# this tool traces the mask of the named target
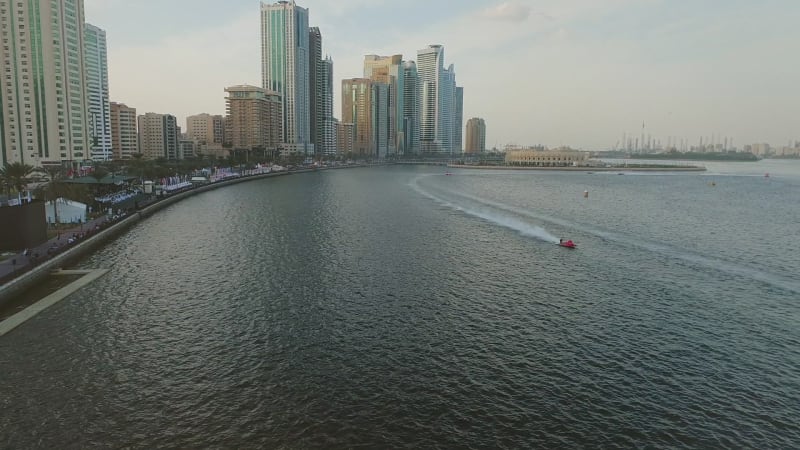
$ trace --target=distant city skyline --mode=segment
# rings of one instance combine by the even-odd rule
[[[741,0],[697,2],[643,2],[632,0],[562,0],[495,2],[466,0],[455,5],[411,0],[398,5],[391,2],[347,0],[336,2],[309,0],[297,4],[309,10],[309,21],[325,35],[325,53],[334,60],[335,115],[341,110],[341,80],[361,76],[364,56],[402,54],[404,60],[416,60],[416,51],[434,43],[447,47],[447,61],[456,64],[459,84],[465,88],[464,117],[483,117],[487,122],[487,148],[509,144],[558,146],[565,145],[592,150],[613,148],[624,134],[638,133],[644,120],[652,136],[698,142],[701,136],[728,136],[738,147],[763,141],[778,147],[800,138],[798,116],[800,64],[788,56],[800,51],[800,33],[793,19],[800,11],[800,3],[784,0],[758,3]],[[211,0],[158,2],[153,1],[85,0],[86,20],[107,30],[111,100],[128,104],[142,112],[159,111],[174,113],[182,124],[186,116],[202,113],[223,114],[225,85],[260,84],[259,0],[232,0],[222,8]]]

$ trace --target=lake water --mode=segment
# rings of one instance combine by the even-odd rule
[[[110,273],[0,340],[0,448],[168,447],[295,448],[372,448],[675,447],[793,448],[800,442],[800,163],[764,161],[757,163],[707,163],[708,173],[643,174],[481,171],[410,167],[333,170],[244,183],[192,197],[151,217],[79,265],[84,268],[112,268]],[[561,236],[577,241],[577,251],[554,245]]]

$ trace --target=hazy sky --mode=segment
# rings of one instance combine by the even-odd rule
[[[639,134],[644,121],[648,132],[664,140],[670,135],[696,142],[703,136],[728,135],[738,147],[754,141],[782,145],[800,137],[800,0],[521,0],[517,1],[437,0],[305,0],[298,4],[310,9],[310,26],[319,26],[323,35],[323,52],[334,58],[335,117],[340,117],[340,79],[361,76],[364,54],[403,54],[405,59],[416,59],[416,51],[434,43],[445,45],[445,64],[455,64],[458,85],[465,87],[464,118],[483,117],[487,124],[487,147],[520,144],[569,145],[586,149],[613,148],[625,132]],[[108,31],[110,98],[146,112],[172,113],[185,128],[185,116],[199,113],[224,114],[224,87],[236,84],[260,85],[259,1],[250,0],[85,0],[86,21]]]

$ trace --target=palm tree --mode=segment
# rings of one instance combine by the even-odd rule
[[[55,224],[59,223],[57,199],[67,197],[73,192],[70,188],[63,180],[66,176],[64,166],[58,165],[49,165],[37,170],[39,170],[47,174],[49,180],[47,184],[40,187],[37,193],[37,197],[41,197],[46,201],[53,201],[54,219]]]
[[[27,187],[30,175],[35,171],[34,167],[20,162],[16,162],[12,163],[7,163],[4,167],[0,168],[0,178],[4,179],[7,187],[13,187],[17,192],[21,193],[27,189]]]

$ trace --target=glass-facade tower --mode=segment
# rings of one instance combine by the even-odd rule
[[[311,113],[310,108],[311,94],[309,64],[309,20],[308,9],[297,6],[294,1],[281,1],[274,4],[261,3],[262,88],[279,93],[282,103],[283,137],[281,146],[284,153],[312,155],[315,151],[311,138]]]
[[[96,161],[107,161],[112,159],[112,140],[110,118],[110,104],[108,78],[106,32],[99,28],[90,24],[85,25],[85,48],[87,89],[89,109],[89,119],[91,146],[91,158]]]

